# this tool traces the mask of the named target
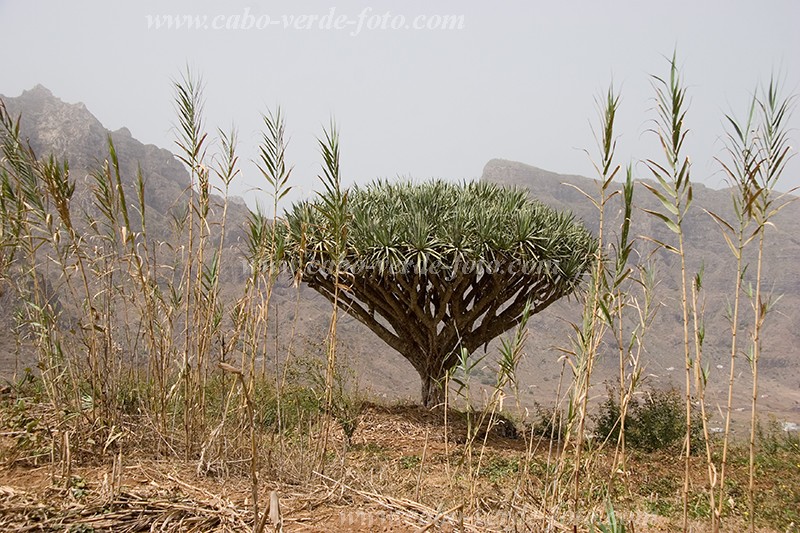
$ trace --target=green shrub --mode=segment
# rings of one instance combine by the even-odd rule
[[[607,398],[600,407],[600,411],[595,420],[595,434],[600,442],[608,441],[615,444],[619,438],[621,410],[614,391],[609,389]]]
[[[560,441],[564,430],[564,416],[562,412],[555,407],[546,408],[535,401],[533,420],[530,427],[530,432],[534,437],[538,437],[549,440]]]
[[[685,434],[685,421],[684,400],[676,389],[665,391],[651,391],[643,402],[638,402],[633,406],[630,421],[625,421],[628,428],[626,436],[627,441],[632,447],[648,452],[669,449],[680,446]]]
[[[677,389],[649,390],[643,400],[633,401],[629,407],[625,422],[625,435],[627,446],[646,452],[664,450],[673,450],[681,447],[685,434],[685,398]],[[616,442],[619,434],[620,409],[613,390],[610,389],[608,398],[602,405],[596,420],[595,432],[598,439]],[[702,421],[698,412],[693,415],[691,441],[692,450],[696,451],[702,444]]]

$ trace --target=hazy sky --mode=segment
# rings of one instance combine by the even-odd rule
[[[109,130],[127,126],[138,140],[173,149],[172,81],[188,65],[204,79],[208,127],[238,127],[244,175],[234,191],[255,202],[261,182],[250,161],[256,155],[261,113],[280,104],[287,118],[295,184],[300,194],[310,194],[320,169],[315,139],[333,116],[340,127],[345,182],[365,182],[377,177],[477,178],[490,158],[507,158],[561,173],[592,175],[592,167],[582,149],[595,147],[589,124],[595,117],[594,98],[613,82],[622,90],[622,105],[618,122],[620,163],[655,155],[658,147],[647,129],[653,114],[649,74],[667,74],[666,56],[676,47],[690,93],[688,154],[692,157],[695,179],[713,186],[721,185],[721,176],[712,158],[720,153],[723,114],[743,112],[755,85],[781,71],[787,92],[800,91],[800,1],[541,2],[214,2],[0,1],[0,94],[14,96],[40,82],[66,102],[83,101]],[[239,23],[239,29],[150,29],[158,15],[205,16],[208,26]],[[404,29],[405,24],[437,24],[441,15],[461,16],[463,29]],[[800,185],[800,157],[791,164],[782,188]],[[330,15],[334,17],[317,22],[297,17]],[[792,126],[800,130],[800,111],[794,115]],[[339,30],[330,27],[338,17],[344,17]]]

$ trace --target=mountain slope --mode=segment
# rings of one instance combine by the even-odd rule
[[[112,139],[119,158],[121,176],[130,204],[135,207],[129,210],[135,227],[141,223],[136,210],[135,179],[140,168],[144,180],[148,235],[158,243],[174,244],[173,215],[181,215],[190,185],[189,173],[172,152],[152,145],[145,145],[134,139],[126,128],[110,133],[82,103],[69,104],[59,99],[43,86],[39,85],[17,97],[1,97],[12,117],[21,116],[21,134],[40,158],[53,154],[69,161],[71,178],[77,183],[73,204],[91,212],[91,190],[93,183],[90,173],[108,159],[108,136]],[[327,331],[331,305],[309,287],[301,286],[298,292],[287,277],[279,280],[272,296],[270,334],[282,354],[291,346],[292,358],[303,365],[323,353],[322,342]],[[362,385],[381,395],[417,398],[417,377],[412,367],[357,321],[346,315],[341,315],[339,331],[342,359],[358,369]],[[226,250],[221,262],[222,294],[239,295],[248,272],[244,255],[244,225],[249,212],[242,199],[229,197],[226,230]],[[10,378],[17,371],[34,362],[23,354],[18,365],[13,332],[16,303],[11,292],[0,295],[0,337],[0,377]],[[221,213],[222,198],[216,194],[212,198],[212,219]],[[273,361],[275,356],[273,349],[266,354],[267,361]]]
[[[152,145],[144,145],[132,137],[130,131],[125,128],[112,132],[107,131],[82,103],[68,104],[53,96],[51,92],[40,84],[15,98],[3,98],[11,116],[21,116],[21,131],[39,157],[51,154],[69,161],[72,173],[83,181],[90,170],[97,168],[100,162],[108,158],[108,136],[112,138],[119,156],[121,171],[132,187],[139,165],[147,180],[146,199],[148,205],[156,216],[167,214],[173,203],[189,185],[189,174],[171,152]]]
[[[789,205],[774,218],[775,228],[769,227],[762,284],[779,300],[774,311],[768,315],[763,338],[763,348],[760,362],[762,403],[765,408],[786,417],[800,418],[800,330],[800,271],[797,266],[800,261],[800,202]],[[734,281],[735,262],[715,222],[704,209],[731,219],[730,191],[710,189],[700,184],[694,184],[694,204],[685,222],[686,250],[690,275],[704,269],[705,315],[706,336],[704,356],[710,364],[710,398],[721,402],[727,390],[730,332],[727,310]],[[655,381],[680,383],[683,368],[681,316],[679,294],[680,279],[675,256],[661,251],[655,255],[660,282],[658,290],[661,306],[648,338],[647,368]],[[569,209],[594,230],[598,229],[596,209],[576,187],[590,194],[597,195],[597,181],[582,177],[560,175],[520,163],[493,159],[484,168],[482,179],[498,183],[528,188],[532,196],[554,207]],[[643,186],[637,186],[634,201],[638,209],[634,213],[632,232],[635,236],[648,236],[663,242],[672,242],[674,236],[660,222],[640,209],[658,210],[661,206]],[[750,384],[748,363],[743,356],[736,362],[742,376],[737,385],[737,409],[746,406]],[[744,317],[741,324],[745,333],[752,320],[752,310],[746,303],[741,312]],[[618,206],[609,210],[611,227],[618,227],[620,216]],[[644,257],[653,248],[640,238],[637,248]],[[612,374],[616,366],[614,357],[609,357],[604,365],[607,373]],[[745,284],[754,282],[753,268],[745,276]],[[746,346],[746,338],[742,334],[739,346]],[[751,264],[755,258],[751,252],[746,258]]]
[[[91,183],[89,172],[108,156],[107,138],[110,133],[120,158],[121,173],[127,190],[132,191],[139,167],[144,175],[149,228],[157,239],[169,240],[171,213],[182,206],[190,184],[188,172],[170,151],[137,142],[125,128],[111,133],[81,104],[65,104],[40,85],[16,98],[3,98],[12,114],[22,113],[22,133],[41,157],[51,152],[69,159],[72,176],[79,186],[76,195],[86,201]],[[800,205],[795,204],[784,210],[776,220],[777,229],[770,229],[765,284],[783,297],[775,313],[768,318],[762,363],[762,406],[784,418],[800,419],[800,328],[800,276],[796,267],[800,254]],[[692,271],[705,266],[707,338],[706,356],[711,362],[711,401],[722,401],[728,369],[728,325],[724,314],[732,279],[729,252],[713,221],[701,208],[724,214],[730,195],[695,184],[695,207],[687,222],[687,247]],[[575,302],[561,301],[531,319],[527,354],[518,371],[523,405],[552,404],[562,369],[558,348],[569,347],[570,322],[579,320],[580,309]],[[269,336],[276,342],[266,355],[267,362],[291,348],[294,361],[313,359],[321,353],[330,314],[330,304],[304,285],[297,292],[288,279],[281,279],[274,292]],[[339,332],[342,358],[356,369],[362,386],[380,396],[418,398],[418,378],[411,366],[354,319],[341,314]],[[563,184],[567,182],[593,193],[595,182],[584,177],[559,175],[516,162],[492,160],[484,168],[482,179],[529,188],[532,196],[555,207],[570,209],[592,229],[596,229],[596,214],[582,193]],[[677,294],[678,281],[672,269],[674,257],[658,255],[661,284],[657,295],[663,303],[648,340],[647,369],[653,386],[664,386],[681,381],[683,361],[676,335],[680,328]],[[223,293],[232,295],[240,291],[245,272],[240,240],[247,209],[240,201],[229,204],[226,242],[230,244],[224,258]],[[13,339],[10,333],[14,303],[7,292],[2,297],[3,333],[0,337],[0,349],[6,356],[0,360],[0,375],[9,376],[13,373]],[[617,366],[616,357],[609,345],[597,371],[595,395],[604,395],[604,381],[613,382]],[[670,239],[655,219],[637,211],[633,234]],[[478,367],[477,380],[485,384],[491,383],[497,342],[489,345],[486,357]],[[748,405],[748,369],[743,357],[737,362],[743,376],[737,387],[737,409]],[[638,187],[636,203],[641,207],[656,208],[644,189]],[[609,211],[612,220],[620,214]]]

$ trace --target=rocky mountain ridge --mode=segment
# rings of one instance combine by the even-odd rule
[[[760,388],[765,406],[786,416],[800,418],[800,332],[797,327],[800,318],[800,202],[792,202],[778,214],[768,232],[762,285],[777,305],[767,318],[762,345]],[[706,336],[703,355],[710,364],[710,396],[719,401],[726,392],[730,360],[730,325],[728,314],[735,277],[735,261],[709,211],[733,221],[730,190],[716,190],[694,183],[694,206],[685,220],[687,265],[690,275],[702,270]],[[680,280],[677,259],[673,254],[661,251],[653,255],[659,279],[658,294],[661,308],[648,335],[647,366],[655,381],[678,383],[683,365],[680,346],[682,342],[679,291]],[[579,176],[561,175],[517,162],[492,159],[484,168],[482,179],[507,185],[529,188],[532,196],[556,208],[568,208],[593,230],[597,229],[597,210],[578,189],[596,196],[598,181]],[[641,258],[650,257],[653,247],[645,237],[669,243],[675,237],[660,221],[641,210],[662,210],[660,203],[643,186],[635,186],[632,234],[638,238],[637,249]],[[739,378],[737,396],[743,406],[750,383],[747,361],[743,353],[738,359]],[[619,204],[615,204],[607,210],[609,228],[617,228],[620,221]],[[748,332],[752,319],[752,310],[745,302],[740,332]],[[754,269],[750,268],[745,277],[745,286],[754,281]],[[753,248],[744,260],[753,265],[755,258]]]

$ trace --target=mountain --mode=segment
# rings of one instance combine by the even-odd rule
[[[55,97],[47,88],[38,85],[15,98],[3,98],[11,116],[21,116],[21,131],[36,153],[40,156],[51,154],[69,161],[73,175],[85,175],[108,157],[108,136],[112,138],[119,156],[121,170],[132,186],[139,165],[147,179],[147,203],[158,216],[167,213],[172,204],[189,185],[189,173],[170,151],[151,145],[145,145],[133,138],[126,127],[113,132],[107,131],[82,103],[68,104]]]
[[[183,206],[191,178],[183,165],[170,151],[137,142],[125,128],[110,133],[82,104],[64,103],[40,85],[16,98],[1,97],[12,114],[22,114],[22,132],[40,157],[52,153],[69,160],[71,174],[77,183],[76,197],[87,200],[91,183],[90,172],[108,157],[108,135],[113,141],[120,160],[121,174],[127,191],[133,194],[135,177],[140,168],[145,181],[145,200],[151,237],[168,240],[171,234],[171,215]],[[762,361],[761,402],[765,409],[784,419],[800,422],[800,320],[800,276],[796,266],[800,257],[800,203],[782,210],[769,234],[764,285],[783,297],[767,320]],[[721,403],[727,390],[729,327],[724,313],[732,284],[730,254],[713,220],[702,209],[726,214],[730,192],[714,190],[695,184],[695,204],[686,226],[689,267],[693,272],[704,264],[706,303],[706,358],[711,361],[711,401]],[[580,320],[580,308],[574,301],[560,301],[531,319],[527,354],[518,371],[523,406],[552,405],[562,372],[560,348],[569,347],[570,323]],[[330,304],[304,285],[296,290],[288,279],[281,279],[274,290],[269,335],[279,348],[266,355],[268,359],[291,348],[293,360],[302,362],[319,356],[330,316]],[[411,366],[356,320],[340,314],[339,333],[342,357],[355,368],[361,386],[382,397],[418,399],[418,376]],[[660,284],[656,293],[661,305],[655,322],[649,332],[645,364],[651,385],[661,387],[681,383],[683,361],[680,338],[680,314],[674,256],[656,254]],[[596,188],[596,181],[582,177],[560,175],[515,162],[492,159],[486,166],[480,179],[528,188],[532,196],[559,209],[571,209],[590,229],[597,230],[597,214],[583,194],[566,183],[592,193]],[[226,243],[230,243],[223,258],[223,294],[237,294],[244,280],[242,236],[247,209],[240,200],[229,203]],[[12,376],[16,357],[11,327],[14,304],[10,292],[0,294],[0,376]],[[607,346],[597,369],[595,395],[599,398],[605,394],[605,382],[613,383],[618,363],[611,345]],[[661,223],[637,209],[633,234],[670,240]],[[476,370],[478,382],[490,385],[498,343],[489,344],[485,358]],[[737,383],[736,409],[748,406],[749,369],[743,357],[737,363],[743,377]],[[651,209],[657,207],[643,187],[637,187],[636,206]],[[609,211],[612,226],[619,222],[619,212]],[[212,202],[218,210],[222,200],[216,196]]]
[[[800,201],[786,206],[774,219],[775,226],[768,229],[762,284],[777,302],[765,325],[760,363],[761,406],[781,417],[800,419],[800,302]],[[714,190],[695,182],[693,207],[685,220],[687,267],[690,275],[703,269],[703,290],[705,297],[705,326],[704,359],[710,363],[709,396],[712,402],[724,403],[730,366],[730,325],[727,312],[735,279],[735,262],[716,223],[706,210],[732,220],[731,190]],[[648,334],[646,365],[653,382],[680,384],[683,378],[682,331],[679,266],[675,255],[662,251],[653,255],[660,282],[656,294],[661,307]],[[598,223],[597,210],[581,191],[597,196],[599,182],[584,177],[558,174],[520,163],[496,159],[486,163],[481,179],[506,185],[528,188],[532,197],[559,209],[569,209],[596,233]],[[632,234],[638,237],[637,249],[641,257],[648,257],[654,247],[642,235],[667,243],[673,242],[674,236],[660,221],[642,210],[661,210],[660,203],[642,185],[635,186]],[[749,366],[744,356],[737,361],[740,377],[737,383],[735,408],[746,407],[751,383]],[[747,303],[741,310],[740,347],[747,345],[746,333],[752,321],[752,309]],[[600,375],[613,376],[618,367],[615,357],[609,355],[600,366]],[[608,227],[619,227],[621,216],[618,203],[607,210]],[[756,277],[752,266],[745,275],[745,284],[752,283]],[[752,251],[745,260],[753,265],[755,257]]]
[[[108,131],[83,103],[68,104],[57,98],[45,87],[39,85],[15,98],[2,97],[10,114],[21,117],[20,131],[39,157],[53,155],[69,162],[71,175],[77,181],[76,196],[78,201],[87,203],[92,179],[90,173],[98,168],[109,156],[109,138],[113,141],[127,195],[132,204],[136,200],[135,181],[140,170],[145,182],[145,202],[149,232],[155,238],[168,239],[171,233],[171,216],[186,204],[180,200],[191,184],[188,171],[172,152],[153,145],[146,145],[133,138],[130,131],[124,127],[116,131]],[[233,199],[228,215],[234,223],[231,227],[240,227],[248,213],[242,199]],[[131,213],[138,225],[138,216],[135,209]],[[237,231],[228,236],[235,238]],[[220,204],[217,197],[217,211]]]
[[[156,241],[170,243],[174,238],[172,215],[181,213],[186,204],[186,193],[190,186],[189,172],[172,152],[153,145],[145,145],[133,138],[126,128],[111,132],[83,104],[63,102],[43,86],[38,85],[16,97],[0,96],[12,117],[21,116],[21,135],[40,158],[51,154],[69,161],[70,175],[76,182],[75,202],[83,209],[90,209],[92,178],[90,174],[109,158],[108,137],[112,139],[118,156],[122,181],[130,203],[135,203],[135,180],[140,168],[144,179],[148,234]],[[324,352],[322,348],[330,316],[330,303],[305,285],[296,290],[289,278],[281,278],[272,296],[270,336],[277,336],[276,343],[284,352],[291,344],[295,359],[305,363]],[[342,358],[357,368],[362,385],[380,396],[417,398],[417,373],[405,360],[395,354],[359,322],[342,314],[339,323],[339,337],[343,346]],[[245,221],[249,214],[243,199],[232,197],[228,206],[225,242],[229,244],[221,262],[221,293],[229,295],[240,294],[247,273],[243,245]],[[33,364],[31,355],[17,354],[13,332],[16,303],[10,291],[0,292],[0,378],[10,379],[15,371]],[[212,219],[221,212],[222,198],[212,194]],[[141,224],[135,209],[131,209],[134,226]]]

